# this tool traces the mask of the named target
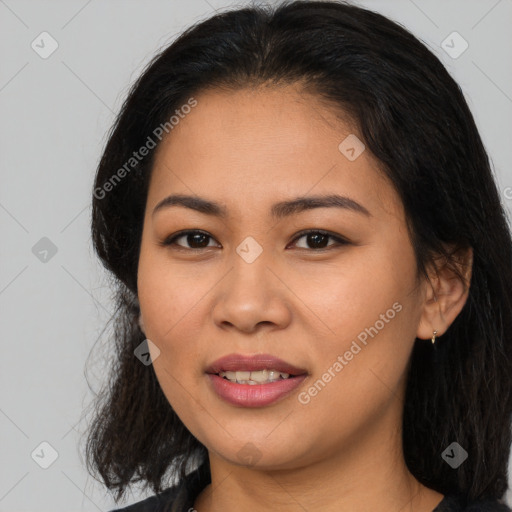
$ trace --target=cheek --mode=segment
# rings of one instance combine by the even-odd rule
[[[138,296],[148,337],[164,343],[174,338],[174,333],[180,329],[182,323],[187,322],[200,300],[202,293],[202,288],[199,284],[197,276],[186,275],[167,258],[165,252],[160,249],[146,248],[143,243],[139,260],[138,275]]]
[[[321,379],[317,387],[332,410],[340,410],[340,400],[348,410],[356,410],[378,408],[378,404],[395,391],[404,372],[412,348],[419,319],[418,295],[413,291],[416,285],[415,262],[412,254],[403,249],[401,258],[381,246],[380,250],[368,250],[364,256],[351,260],[351,265],[332,273],[327,286],[320,292],[308,292],[308,304],[313,311],[318,311],[321,322],[315,322],[326,335],[319,338],[311,337],[319,342],[310,345],[311,360],[315,362],[314,369],[315,379]]]
[[[197,397],[196,384],[194,376],[199,370],[196,362],[200,360],[198,344],[192,341],[199,339],[199,334],[194,326],[194,320],[201,306],[200,298],[206,293],[197,286],[197,282],[193,283],[174,269],[158,254],[146,252],[142,249],[139,262],[138,279],[138,294],[145,325],[145,334],[159,349],[158,357],[153,359],[153,367],[161,388],[168,401],[184,423],[190,423],[200,411],[191,400],[191,396]]]
[[[414,261],[406,249],[399,258],[391,248],[383,244],[358,248],[339,260],[339,264],[320,267],[296,277],[295,282],[300,291],[300,295],[307,298],[304,302],[319,319],[315,324],[336,344],[336,340],[353,338],[366,328],[370,327],[384,315],[393,319],[401,315],[397,314],[398,305],[393,310],[393,304],[398,303],[404,308],[408,308],[414,298],[410,295],[415,285]]]
[[[160,352],[153,365],[160,384],[169,402],[179,410],[184,396],[190,397],[183,389],[191,390],[195,388],[198,378],[202,377],[204,355],[205,335],[202,326],[211,313],[208,303],[208,293],[218,280],[218,272],[188,268],[183,264],[172,263],[163,251],[150,249],[145,251],[143,246],[139,262],[138,281],[139,300],[144,320],[146,337],[157,345]],[[181,406],[187,407],[186,401]]]

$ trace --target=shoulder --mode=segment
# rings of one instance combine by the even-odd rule
[[[468,502],[460,495],[446,495],[442,502],[435,508],[433,512],[512,512],[508,506],[496,500],[483,500]]]
[[[211,482],[208,460],[204,460],[201,465],[189,474],[180,482],[176,485],[136,503],[123,508],[114,509],[108,512],[179,512],[193,510],[193,504],[195,499],[205,486]]]
[[[464,510],[463,508],[464,512],[511,512],[511,509],[506,505],[497,501],[491,500],[484,500],[486,501],[471,502]]]
[[[156,494],[134,504],[121,508],[112,510],[108,512],[154,512],[162,509],[162,505],[167,505],[171,504],[176,500],[179,490],[179,486],[174,486],[158,494]]]

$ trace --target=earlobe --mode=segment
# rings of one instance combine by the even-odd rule
[[[472,247],[452,255],[451,264],[446,263],[429,274],[429,279],[425,281],[426,293],[423,305],[423,309],[416,336],[421,339],[431,339],[435,330],[438,337],[445,333],[464,307],[468,297],[472,271],[473,253]]]
[[[142,332],[145,333],[145,329],[142,317],[142,314],[139,315],[138,324]]]

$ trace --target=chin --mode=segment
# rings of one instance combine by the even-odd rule
[[[291,439],[287,444],[281,440],[275,440],[272,442],[265,438],[266,434],[254,437],[246,436],[242,439],[236,440],[228,436],[228,439],[221,444],[217,444],[209,443],[209,446],[216,446],[212,451],[227,462],[234,465],[251,469],[251,468],[264,471],[269,470],[276,470],[291,469],[300,465],[300,459],[305,455],[302,453],[295,453],[293,450],[297,448],[299,443]]]

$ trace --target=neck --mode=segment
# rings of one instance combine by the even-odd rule
[[[390,439],[389,433],[397,419],[390,416],[379,428],[357,433],[358,439],[347,440],[343,449],[312,462],[310,458],[301,462],[294,461],[294,465],[277,469],[239,466],[210,452],[209,456],[212,481],[197,498],[194,507],[198,512],[226,512],[238,510],[279,510],[283,512],[294,512],[306,510],[310,512],[337,512],[341,511],[360,512],[377,509],[382,512],[431,512],[443,498],[441,494],[420,484],[409,471],[403,458],[401,432],[397,431]]]

